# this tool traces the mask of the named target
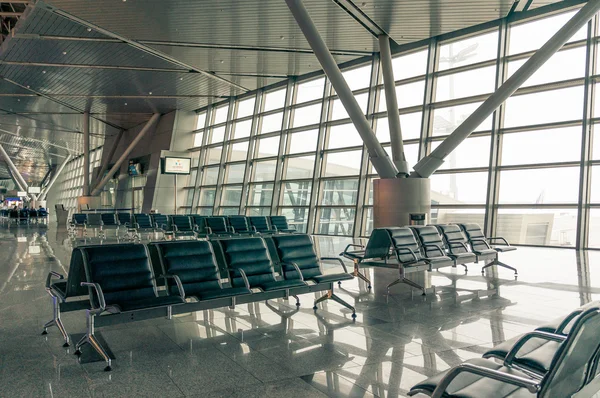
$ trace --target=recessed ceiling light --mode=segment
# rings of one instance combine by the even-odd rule
[[[65,55],[68,53],[65,51],[63,51],[62,54]]]
[[[26,88],[29,89],[30,87],[30,85],[27,85]]]
[[[87,31],[90,32],[93,30],[91,28],[87,28]]]
[[[126,107],[128,105],[126,101],[124,104]]]
[[[183,77],[179,77],[181,78],[178,80],[182,81],[183,79]]]
[[[284,40],[285,38],[285,36],[280,36],[280,40]]]
[[[47,72],[44,70],[41,72],[44,74]]]
[[[152,95],[152,92],[149,92],[149,95]]]

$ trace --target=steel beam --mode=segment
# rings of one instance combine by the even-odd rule
[[[101,166],[101,168],[99,172],[96,177],[96,181],[94,182],[94,186],[96,186],[104,174],[108,167],[113,157],[122,137],[124,134],[124,130],[121,130],[117,136],[111,147],[107,156]]]
[[[591,0],[582,8],[520,68],[502,85],[444,141],[428,156],[419,161],[414,168],[415,172],[410,177],[429,177],[444,163],[444,159],[454,150],[493,112],[505,101],[554,54],[587,22],[600,10],[600,0]]]
[[[4,159],[8,166],[18,187],[23,191],[27,191],[28,185],[13,162],[12,161],[7,153],[4,149],[2,145],[0,145],[0,154]]]
[[[57,180],[60,175],[69,161],[73,158],[71,154],[69,154],[58,167],[52,177],[48,184],[47,184],[41,192],[39,196],[39,200],[45,200],[49,191]]]
[[[119,169],[121,165],[127,158],[132,151],[136,146],[142,139],[150,129],[158,120],[160,117],[160,113],[155,113],[133,140],[121,155],[117,161],[113,166],[108,173],[96,186],[91,193],[91,196],[94,196],[101,192],[101,191],[106,184],[111,178],[112,175]]]
[[[393,71],[390,43],[390,38],[386,35],[380,35],[378,38],[379,42],[381,66],[383,76],[390,136],[393,162],[397,169],[400,177],[404,177],[409,175],[409,166],[405,156],[403,145],[403,140],[399,115],[398,104],[396,96],[395,81]]]
[[[321,37],[308,12],[304,6],[301,0],[285,0],[298,25],[314,52],[325,73],[332,84],[358,132],[366,146],[370,156],[372,164],[381,178],[395,178],[397,173],[396,168],[379,142],[371,128],[370,125],[343,76],[335,60]]]
[[[83,161],[83,166],[84,170],[83,177],[83,196],[89,196],[90,190],[90,182],[89,178],[90,164],[90,157],[89,138],[89,113],[84,111],[83,118],[83,144],[84,148]]]

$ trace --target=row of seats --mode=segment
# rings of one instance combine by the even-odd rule
[[[47,223],[48,217],[48,213],[46,209],[22,209],[18,210],[10,209],[2,209],[0,212],[0,219],[5,220],[11,222],[27,224],[41,221]]]
[[[60,318],[62,312],[86,309],[88,330],[84,338],[77,343],[77,354],[85,343],[89,343],[107,362],[106,370],[110,370],[111,359],[94,335],[94,328],[116,323],[162,316],[171,317],[173,313],[185,313],[277,298],[296,297],[296,306],[300,305],[297,295],[320,291],[328,292],[313,303],[315,311],[319,302],[329,299],[336,301],[352,311],[352,318],[356,317],[354,308],[333,293],[334,283],[354,279],[339,258],[318,258],[310,236],[303,234],[282,234],[268,237],[250,237],[207,241],[199,240],[156,242],[147,245],[132,243],[127,244],[82,246],[73,250],[68,278],[55,272],[49,274],[46,281],[46,290],[52,298],[54,306],[53,319],[44,326],[44,335],[50,326],[57,326],[65,338],[65,346],[69,345],[69,336]],[[321,264],[325,260],[337,261],[344,271],[329,275],[322,272]],[[228,284],[222,284],[221,279],[228,279]],[[88,299],[81,299],[86,294]]]
[[[452,397],[562,397],[570,397],[580,391],[600,373],[600,340],[597,335],[600,328],[600,302],[596,301],[579,308],[565,317],[540,327],[533,331],[501,344],[484,353],[483,358],[475,358],[417,384],[409,391],[409,396]]]
[[[132,216],[128,213],[75,213],[69,225],[73,232],[81,226],[86,234],[88,229],[100,231],[100,235],[105,237],[104,229],[124,227],[134,237],[141,239],[141,234],[159,232],[172,235],[175,239],[182,237],[212,237],[235,236],[258,234],[293,233],[297,231],[289,225],[285,216],[217,216],[183,215],[147,214],[139,213]]]
[[[378,228],[373,230],[366,246],[349,244],[340,255],[354,262],[354,275],[364,280],[370,285],[370,281],[359,270],[359,265],[398,267],[400,272],[399,278],[388,285],[388,289],[392,286],[400,283],[404,283],[419,290],[426,294],[425,288],[405,277],[407,269],[425,269],[429,271],[445,267],[461,265],[468,271],[467,264],[472,263],[484,262],[481,273],[493,265],[499,265],[513,270],[516,278],[518,274],[516,269],[499,261],[498,256],[500,252],[517,250],[501,237],[486,238],[478,224],[445,224],[438,225]],[[388,263],[390,258],[395,259],[393,263]],[[384,260],[382,263],[375,260]]]

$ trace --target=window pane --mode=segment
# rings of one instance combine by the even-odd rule
[[[399,108],[404,108],[422,104],[424,99],[425,80],[398,86],[395,88],[397,100]],[[380,91],[380,97],[378,109],[378,112],[386,111],[387,109],[385,90],[381,86]]]
[[[582,118],[583,110],[583,86],[575,87],[548,91],[511,97],[506,102],[504,128],[512,127],[547,123],[570,120],[577,120]]]
[[[213,188],[202,188],[200,191],[199,206],[212,206],[214,205],[215,197],[215,189]]]
[[[530,22],[517,25],[510,28],[510,36],[508,52],[510,55],[538,49],[547,42],[550,37],[558,31],[577,11],[572,11],[567,13],[557,15]],[[580,40],[586,38],[587,34],[587,23],[569,40],[572,41]]]
[[[355,214],[355,208],[321,208],[319,212],[318,225],[317,229],[319,234],[352,236],[353,231]]]
[[[251,184],[250,186],[248,200],[248,206],[270,206],[272,201],[273,189],[273,183],[264,183],[262,184]]]
[[[285,168],[284,179],[295,179],[312,178],[314,169],[315,157],[314,155],[310,156],[292,157],[285,159]]]
[[[585,72],[586,48],[584,47],[572,49],[558,52],[549,59],[541,68],[521,86],[523,87],[576,78],[584,76]],[[508,77],[512,76],[528,59],[522,59],[509,62],[508,67]]]
[[[268,111],[281,108],[283,107],[285,102],[286,88],[285,88],[269,92],[265,94],[264,101],[264,112]]]
[[[241,196],[242,186],[224,186],[223,188],[221,204],[223,206],[239,206],[241,200]]]
[[[488,172],[476,172],[474,173],[434,174],[431,178],[431,196],[432,204],[484,204],[486,200]]]
[[[318,137],[318,129],[300,132],[289,134],[289,140],[290,140],[288,153],[292,154],[297,153],[310,152],[314,152],[316,149]]]
[[[362,150],[355,150],[346,152],[328,153],[324,155],[325,170],[322,176],[329,177],[352,175],[358,175],[360,169],[362,154]]]
[[[334,205],[351,206],[356,204],[358,192],[358,179],[346,179],[344,180],[327,180],[322,182],[323,191],[320,200],[320,205]]]
[[[330,120],[337,120],[346,118],[350,117],[349,116],[339,98],[333,101],[333,106],[331,114]],[[368,99],[368,93],[364,93],[356,96],[355,97],[360,107],[366,115],[367,111]]]
[[[320,98],[322,98],[324,93],[324,88],[325,78],[321,78],[319,79],[313,80],[306,82],[301,83],[297,86],[297,90],[296,103],[298,104]]]
[[[271,115],[263,116],[261,125],[260,134],[277,131],[281,131],[282,127],[283,116],[283,112],[279,112]]]
[[[588,246],[596,248],[600,247],[600,209],[590,209],[589,232],[589,237]]]
[[[433,136],[438,136],[447,135],[451,133],[468,117],[482,104],[480,103],[475,103],[462,105],[443,108],[434,109],[433,114]],[[474,130],[477,131],[491,130],[492,126],[492,114]]]
[[[272,213],[270,207],[247,207],[246,210],[246,215],[249,216],[268,216]]]
[[[371,66],[369,63],[368,65],[350,70],[343,71],[342,73],[351,90],[354,91],[359,89],[368,87],[370,84]]]
[[[216,185],[217,183],[218,174],[219,170],[219,167],[211,167],[209,168],[205,168],[204,171],[202,185]]]
[[[227,121],[227,115],[228,113],[229,105],[225,105],[216,109],[213,123],[211,124],[219,124],[224,122]]]
[[[373,208],[364,208],[363,213],[363,224],[361,236],[365,236],[366,237],[370,236],[373,229],[374,220],[373,213]]]
[[[191,166],[194,167],[198,167],[199,165],[199,158],[200,152],[199,150],[194,152],[191,155]]]
[[[198,147],[202,145],[203,135],[204,135],[202,131],[194,134],[194,142],[193,146],[196,147]]]
[[[212,147],[208,149],[206,164],[211,164],[220,163],[221,161],[222,146],[217,146],[219,147]]]
[[[477,137],[469,138],[462,142],[454,151],[449,154],[440,168],[441,169],[451,169],[477,167],[488,167],[490,158],[490,136],[486,136],[484,137]],[[441,141],[432,142],[432,151],[441,144]]]
[[[279,210],[279,214],[285,216],[288,222],[288,225],[293,226],[297,229],[296,230],[302,233],[306,233],[307,231],[308,216],[309,210],[308,208],[284,208]]]
[[[360,136],[356,130],[353,124],[345,124],[341,125],[331,126],[329,130],[329,135],[328,144],[326,149],[331,149],[347,147],[354,146],[360,146],[364,144]]]
[[[485,209],[465,209],[433,208],[431,212],[431,220],[427,223],[436,224],[449,224],[472,223],[478,224],[483,228],[485,216]]]
[[[213,208],[212,206],[210,207],[198,207],[197,209],[197,213],[200,215],[208,216],[213,214]]]
[[[502,140],[502,165],[509,165],[542,163],[575,161],[579,160],[581,153],[581,138],[582,130],[581,126],[539,130],[516,133],[504,134]],[[543,142],[543,147],[539,144]],[[535,148],[540,150],[531,150]]]
[[[497,58],[498,44],[498,30],[485,34],[448,43],[443,43],[440,47],[440,53],[439,70],[443,70]]]
[[[298,127],[310,125],[319,123],[321,114],[321,104],[320,103],[312,105],[298,108],[294,108],[294,113],[292,127]]]
[[[256,97],[254,96],[253,96],[246,99],[242,100],[238,102],[237,117],[237,118],[241,118],[249,116],[253,114],[254,113],[254,109]]]
[[[201,129],[205,127],[206,117],[206,112],[205,112],[198,114],[197,118],[196,129]]]
[[[219,215],[238,215],[239,213],[239,208],[237,207],[221,207],[219,210]]]
[[[444,101],[494,92],[496,68],[495,66],[487,67],[438,77],[436,83],[436,101]]]
[[[421,132],[422,112],[413,113],[400,115],[400,121],[403,140],[419,138]],[[381,143],[390,142],[389,123],[387,117],[377,119],[376,130],[376,135]]]
[[[594,204],[600,203],[600,166],[593,166],[591,172],[592,181],[591,186],[590,199],[591,203],[596,203]]]
[[[397,57],[392,59],[392,65],[395,81],[426,74],[428,51],[427,49],[414,53]]]
[[[282,184],[283,191],[283,195],[281,201],[282,205],[287,206],[307,206],[310,204],[310,200],[312,183],[311,181],[301,181],[297,182],[291,181],[287,181]]]
[[[578,199],[579,183],[579,168],[573,167],[555,168],[520,170],[505,170],[500,172],[500,186],[499,203],[522,204],[569,203],[576,203]]]
[[[418,156],[419,144],[405,144],[404,147],[405,156],[410,168],[416,164],[418,160]],[[388,146],[384,146],[384,149],[387,153],[390,158],[392,158],[391,146],[387,145]],[[376,172],[369,159],[369,173],[376,173]]]
[[[234,164],[226,166],[226,172],[225,179],[224,183],[242,183],[244,178],[245,167],[245,163],[240,164]]]
[[[576,209],[498,209],[497,236],[503,236],[509,243],[514,244],[549,245],[558,246],[574,246],[576,237],[577,213]]]
[[[279,148],[280,136],[273,136],[275,137],[263,138],[258,140],[257,145],[258,146],[256,158],[260,158],[267,157],[277,156],[279,152]]]
[[[212,131],[210,143],[216,143],[223,142],[225,134],[225,126],[223,126],[216,128],[212,129]]]
[[[255,162],[253,168],[254,166],[254,176],[253,181],[257,182],[264,181],[270,181],[274,180],[275,173],[277,162],[276,160],[270,160],[272,161]]]
[[[239,142],[231,144],[231,148],[229,161],[237,161],[246,160],[247,158],[248,148],[249,142],[247,141],[242,141],[244,142]]]
[[[242,121],[240,122],[236,122],[233,127],[233,138],[236,139],[245,137],[249,137],[251,132],[252,121],[251,119],[249,120]]]
[[[186,187],[187,186],[195,186],[197,174],[197,169],[193,169],[187,177]]]

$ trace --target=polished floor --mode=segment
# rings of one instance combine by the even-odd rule
[[[315,313],[312,309],[313,295],[301,296],[302,306],[298,312],[291,301],[273,301],[178,316],[172,320],[162,319],[127,324],[99,329],[115,355],[112,372],[103,372],[103,362],[80,364],[72,349],[63,348],[60,333],[53,327],[46,336],[41,336],[42,325],[51,318],[51,301],[44,289],[45,279],[50,269],[67,275],[71,249],[76,243],[51,224],[47,227],[0,227],[0,397],[131,397],[135,396],[158,397],[184,396],[199,397],[404,397],[413,384],[472,357],[477,357],[489,347],[528,331],[589,301],[600,299],[600,252],[579,253],[570,249],[519,248],[516,252],[504,254],[502,261],[519,267],[519,278],[516,282],[511,271],[505,269],[495,270],[482,278],[479,265],[471,265],[467,277],[459,270],[449,269],[410,277],[437,288],[437,295],[413,296],[406,286],[395,286],[388,296],[385,286],[397,276],[393,270],[369,270],[374,286],[370,292],[356,280],[344,283],[339,295],[356,306],[358,318],[353,322],[349,312],[336,303],[327,303]],[[335,255],[352,240],[319,236],[320,255]],[[66,329],[74,334],[85,331],[85,317],[83,311],[63,314]],[[474,298],[471,290],[498,288],[498,297]]]

